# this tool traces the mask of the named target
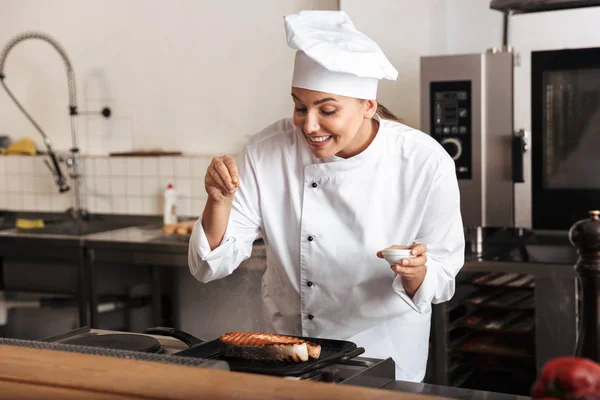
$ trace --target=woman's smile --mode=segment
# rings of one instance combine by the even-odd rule
[[[308,139],[309,145],[316,148],[322,148],[326,146],[330,143],[333,136],[331,135],[324,136],[320,136],[306,135]]]

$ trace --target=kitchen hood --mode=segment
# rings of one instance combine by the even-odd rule
[[[587,7],[600,6],[600,0],[492,0],[490,6],[491,9],[515,14],[530,13],[548,11],[562,10]]]

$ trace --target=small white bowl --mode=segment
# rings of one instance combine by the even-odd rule
[[[411,249],[386,249],[381,251],[386,261],[391,265],[401,264],[402,259],[409,258],[414,258],[415,256],[411,254]]]

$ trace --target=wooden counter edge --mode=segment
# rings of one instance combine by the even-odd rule
[[[98,400],[140,400],[141,397],[125,395],[102,393],[80,389],[76,389],[53,386],[32,384],[14,381],[0,380],[0,398],[13,400],[38,399],[83,400],[91,399]]]
[[[396,399],[419,400],[434,399],[430,396],[316,382],[287,380],[279,378],[194,367],[171,365],[163,363],[133,360],[101,356],[9,346],[0,346],[0,393],[15,393],[16,387],[40,396],[70,398],[67,394],[71,393],[75,399],[77,394],[88,393],[90,397],[114,398],[179,399],[244,399],[291,400],[308,398],[312,400],[331,399],[375,399],[379,400]]]

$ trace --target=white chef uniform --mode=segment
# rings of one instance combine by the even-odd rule
[[[265,316],[271,331],[276,333],[349,340],[366,349],[366,356],[380,358],[392,357],[396,364],[396,379],[421,381],[425,375],[432,304],[449,300],[454,292],[454,278],[464,262],[464,239],[454,162],[443,148],[431,137],[405,125],[376,117],[380,125],[376,137],[365,151],[348,159],[339,158],[319,159],[312,154],[306,140],[289,118],[279,121],[253,137],[238,161],[241,182],[233,202],[233,207],[222,243],[211,251],[200,220],[196,224],[190,241],[189,256],[190,272],[200,281],[207,282],[229,276],[251,253],[253,241],[261,231],[267,247],[267,267],[263,278],[262,293]],[[392,271],[386,261],[376,257],[376,252],[393,244],[411,245],[414,241],[428,246],[426,277],[413,298],[407,297],[400,277]],[[367,92],[372,89],[368,83],[356,90]]]

